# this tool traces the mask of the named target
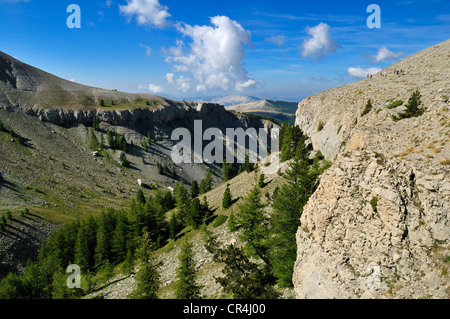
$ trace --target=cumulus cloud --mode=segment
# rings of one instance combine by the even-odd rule
[[[363,69],[360,67],[349,67],[347,73],[348,71],[348,75],[355,78],[366,78],[368,74],[369,75],[373,75],[381,71],[383,69],[377,68],[373,68]]]
[[[327,53],[334,53],[340,46],[337,42],[332,39],[329,24],[321,23],[314,27],[307,28],[307,33],[313,38],[305,39],[301,47],[303,57],[310,57],[314,60],[320,59]]]
[[[278,46],[280,47],[284,45],[285,41],[285,36],[281,35],[278,36],[270,37],[265,38],[265,41],[274,43]]]
[[[182,93],[189,91],[191,87],[191,79],[189,78],[183,77],[185,76],[180,75],[175,81],[178,90],[184,92]]]
[[[187,47],[182,40],[177,40],[177,46],[169,49],[167,55],[166,62],[173,65],[174,71],[187,73],[191,75],[193,79],[196,83],[195,87],[197,91],[201,91],[215,89],[226,91],[234,89],[240,91],[253,87],[258,82],[252,79],[244,64],[244,45],[251,45],[251,34],[238,23],[225,16],[217,16],[210,19],[212,26],[193,26],[183,23],[177,24],[177,30],[192,40]],[[165,78],[169,81],[175,81],[178,87],[187,90],[190,88],[190,79],[180,76],[175,80],[175,76],[167,74]]]
[[[148,88],[149,91],[153,93],[161,93],[165,90],[160,86],[152,84],[150,84]]]
[[[166,26],[168,17],[171,17],[167,7],[160,4],[158,0],[127,0],[127,5],[119,5],[120,13],[126,16],[130,19],[136,16],[137,22],[140,25],[148,25],[160,28]]]
[[[379,49],[377,55],[372,55],[371,57],[373,62],[375,63],[379,63],[385,61],[389,61],[394,60],[400,57],[400,56],[404,54],[401,52],[397,52],[397,53],[390,51],[389,51],[385,46]]]
[[[165,77],[168,82],[168,83],[173,84],[174,84],[174,80],[175,76],[173,73],[167,73]]]

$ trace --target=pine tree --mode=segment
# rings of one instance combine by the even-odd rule
[[[137,198],[136,198],[138,203],[140,203],[144,205],[146,204],[146,200],[143,192],[141,188],[140,188],[137,193]]]
[[[244,163],[242,167],[242,169],[248,172],[249,173],[253,171],[254,169],[254,164],[250,163],[248,152],[245,157],[245,159]]]
[[[264,188],[265,184],[265,176],[262,172],[259,177],[258,185],[260,188]]]
[[[205,247],[209,252],[213,254],[214,261],[226,264],[222,271],[225,276],[215,279],[223,287],[225,292],[232,295],[236,299],[241,299],[245,300],[252,299],[276,299],[279,295],[275,290],[273,286],[273,279],[268,272],[266,266],[252,262],[246,255],[242,249],[233,245],[223,248],[217,243],[216,239],[207,234],[207,239]]]
[[[75,248],[75,263],[79,265],[84,271],[89,272],[95,269],[95,249],[97,245],[96,241],[97,237],[96,230],[97,232],[97,226],[96,221],[91,215],[86,221],[82,222],[78,232],[77,238],[77,242]]]
[[[212,190],[212,171],[213,170],[209,169],[206,175],[205,180],[206,191],[204,192],[208,192]]]
[[[368,114],[373,108],[372,102],[371,99],[369,99],[366,105],[364,110],[361,115],[362,116],[364,116]]]
[[[199,196],[200,192],[200,191],[197,181],[193,181],[191,185],[190,191],[191,197],[191,198],[195,198]]]
[[[179,260],[180,264],[176,271],[178,280],[175,287],[175,299],[201,299],[200,291],[200,287],[196,281],[196,266],[194,261],[193,256],[192,244],[186,239],[181,248],[181,251],[179,255]]]
[[[227,209],[231,207],[232,203],[232,199],[231,192],[229,186],[230,186],[228,183],[224,193],[222,203],[222,207],[225,209]]]
[[[187,214],[186,223],[189,226],[191,226],[196,229],[200,226],[203,220],[202,207],[199,199],[197,198],[196,198],[191,201],[187,210]]]
[[[136,277],[137,281],[137,285],[136,290],[132,293],[130,297],[137,299],[158,299],[157,293],[159,288],[160,282],[160,276],[157,270],[160,264],[156,264],[154,260],[151,255],[152,254],[153,244],[151,241],[147,232],[145,232],[142,238],[141,238],[137,252],[137,255],[140,260],[142,265]]]
[[[293,157],[293,139],[291,126],[287,123],[286,122],[284,127],[283,125],[283,137],[281,149],[281,155],[280,160],[283,162],[289,160]]]
[[[129,248],[128,238],[127,234],[129,229],[128,224],[128,220],[123,212],[119,212],[117,219],[117,224],[113,235],[112,244],[112,251],[114,255],[115,262],[122,262],[126,257],[127,252]]]
[[[245,243],[245,249],[251,257],[255,255],[262,259],[267,264],[269,265],[267,240],[268,236],[267,227],[268,220],[264,213],[264,206],[261,200],[261,189],[256,185],[250,192],[243,202],[238,208],[238,212],[235,217],[236,219],[238,228],[243,230],[239,238]]]
[[[95,268],[98,269],[103,267],[107,261],[111,263],[113,262],[112,246],[113,244],[113,236],[116,225],[116,221],[113,210],[109,210],[106,212],[102,212],[102,213],[98,221],[97,240],[97,245],[95,251]]]
[[[283,287],[292,287],[292,281],[294,265],[297,257],[297,250],[295,237],[300,223],[300,218],[304,207],[313,191],[316,179],[316,177],[310,170],[307,157],[296,156],[291,164],[289,169],[284,176],[287,182],[277,191],[272,207],[273,211],[271,215],[269,228],[270,232],[270,262],[272,266],[272,272],[278,280],[279,285]]]
[[[233,178],[236,174],[233,163],[227,163],[225,159],[224,158],[222,169],[222,177],[224,181],[227,181]]]
[[[227,224],[229,231],[233,233],[237,231],[238,229],[236,225],[236,221],[235,218],[234,213],[232,210],[228,219]]]
[[[178,233],[179,224],[178,221],[177,217],[175,213],[173,213],[170,219],[169,224],[169,238],[173,240],[175,240]]]
[[[407,108],[405,112],[399,114],[401,120],[402,119],[420,116],[424,114],[425,110],[424,108],[420,107],[422,103],[421,98],[421,94],[419,90],[417,89],[412,95],[410,98],[406,107]]]
[[[176,180],[178,177],[176,170],[176,168],[174,164],[172,167],[171,174],[172,178]]]
[[[206,193],[207,191],[207,189],[205,179],[204,179],[202,180],[201,180],[199,189],[199,193],[202,194]]]

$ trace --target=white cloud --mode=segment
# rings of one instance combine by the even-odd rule
[[[265,38],[265,41],[274,43],[278,46],[281,47],[285,42],[285,36],[281,35],[277,36]]]
[[[182,91],[184,93],[190,90],[191,86],[191,79],[187,78],[183,77],[185,76],[180,75],[176,80],[177,89],[180,91]]]
[[[307,28],[307,32],[312,38],[304,41],[301,47],[303,57],[310,57],[315,60],[322,58],[327,52],[334,53],[340,45],[335,41],[331,37],[330,28],[329,24],[321,23],[314,27]]]
[[[167,23],[167,19],[171,16],[169,12],[167,7],[160,4],[158,0],[127,0],[127,5],[119,5],[120,13],[126,16],[130,19],[134,16],[136,16],[137,22],[140,25],[148,25],[158,27],[164,27]]]
[[[363,69],[359,67],[355,68],[356,67],[350,67],[347,72],[351,77],[360,78],[366,78],[368,74],[369,75],[373,75],[381,71],[383,69],[377,68],[373,68]]]
[[[149,91],[153,93],[161,93],[165,90],[160,86],[152,84],[150,84],[148,88]]]
[[[252,79],[244,64],[244,45],[251,45],[251,34],[238,23],[225,16],[217,16],[210,19],[213,26],[192,26],[187,24],[181,23],[177,25],[177,29],[185,36],[189,37],[192,41],[188,47],[180,40],[177,41],[177,46],[169,49],[167,53],[168,55],[166,62],[172,64],[175,72],[182,72],[191,74],[196,83],[195,87],[197,91],[201,91],[215,89],[226,91],[233,90],[241,90],[252,87],[258,82]]]
[[[110,8],[112,4],[112,0],[106,0],[106,4],[107,8]]]
[[[400,56],[404,54],[401,52],[395,53],[391,51],[389,51],[385,46],[379,49],[378,48],[378,52],[376,56],[373,55],[371,56],[374,63],[381,63],[379,62],[394,60],[400,57]]]
[[[173,84],[174,84],[174,80],[175,76],[173,73],[167,73],[165,77],[168,82],[168,83]]]
[[[152,49],[148,46],[141,43],[140,42],[139,46],[144,49],[145,49],[146,53],[147,56],[150,57],[152,52]]]

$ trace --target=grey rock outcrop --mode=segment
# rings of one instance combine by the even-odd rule
[[[449,264],[450,242],[450,150],[448,146],[450,133],[449,95],[450,89],[450,62],[447,57],[450,52],[449,40],[407,58],[386,69],[387,77],[377,74],[372,80],[368,79],[321,93],[306,99],[299,104],[296,123],[311,139],[313,146],[335,163],[321,178],[319,186],[304,209],[297,235],[298,251],[293,280],[297,298],[450,298]],[[414,89],[420,89],[425,115],[394,122],[391,117],[404,110],[404,106],[388,109],[388,105],[396,100],[407,102]],[[366,115],[361,114],[369,98],[375,107]],[[393,69],[403,69],[403,76],[393,76]]]

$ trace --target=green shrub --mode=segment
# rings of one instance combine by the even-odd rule
[[[322,131],[324,127],[324,123],[321,121],[318,126],[318,132]]]
[[[372,102],[371,99],[369,99],[364,110],[361,115],[362,116],[364,116],[368,114],[373,108]]]
[[[215,220],[213,224],[213,227],[216,228],[222,225],[227,221],[228,217],[228,216],[223,215],[219,215]]]
[[[412,95],[409,100],[405,111],[399,114],[399,116],[393,116],[392,119],[396,122],[400,120],[414,117],[418,117],[424,114],[425,112],[425,108],[421,107],[421,103],[422,104],[420,91],[417,89]]]
[[[399,101],[395,101],[388,105],[387,108],[388,109],[393,109],[398,107],[402,105],[403,105],[404,102],[401,100],[397,100]]]
[[[378,198],[377,197],[373,197],[370,202],[371,205],[374,212],[377,213],[378,211],[377,206],[378,202]]]

